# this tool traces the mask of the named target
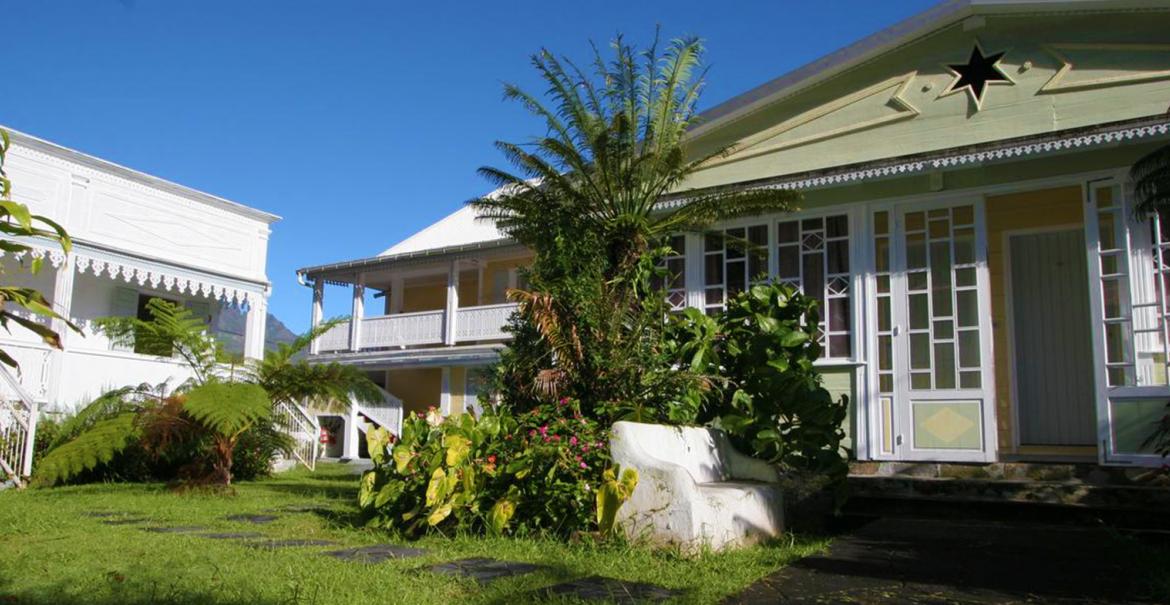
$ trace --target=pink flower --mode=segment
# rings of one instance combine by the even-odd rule
[[[551,439],[549,436],[545,435],[543,438],[544,442],[548,443],[549,441],[550,443]]]
[[[587,469],[588,467],[588,465],[584,462],[580,462],[579,466],[583,469]]]
[[[575,446],[577,445],[578,441],[577,437],[575,436],[571,436],[569,440],[570,445]]]
[[[583,444],[581,448],[582,452],[586,453],[590,450],[590,446],[587,444]]]
[[[548,425],[543,425],[545,426],[540,427],[539,431],[541,435],[547,435],[548,429]]]

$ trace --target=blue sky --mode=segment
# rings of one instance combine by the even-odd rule
[[[934,0],[849,0],[741,2],[642,1],[516,2],[370,2],[348,1],[0,0],[4,51],[0,63],[0,123],[124,165],[281,215],[270,240],[268,274],[274,288],[270,309],[296,332],[307,328],[311,293],[296,283],[294,272],[299,267],[373,255],[452,211],[488,187],[474,172],[482,164],[503,164],[491,145],[495,139],[520,140],[539,132],[539,125],[518,106],[501,100],[501,82],[510,81],[541,91],[527,57],[542,46],[574,58],[585,58],[590,39],[605,43],[618,31],[635,41],[645,41],[659,24],[667,37],[693,33],[706,39],[710,72],[702,105],[707,108],[931,6]],[[336,288],[327,293],[328,315],[348,313],[348,296]]]

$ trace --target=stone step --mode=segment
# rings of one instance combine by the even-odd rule
[[[842,512],[847,516],[1003,520],[1075,525],[1106,525],[1122,529],[1170,530],[1170,490],[1161,487],[1089,485],[1075,481],[1022,481],[963,479],[936,479],[899,476],[888,477],[864,477],[850,476],[849,481],[850,498]]]

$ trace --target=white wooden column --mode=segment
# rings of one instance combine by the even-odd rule
[[[323,313],[324,281],[321,277],[314,280],[310,329],[315,329],[321,324]],[[310,344],[310,354],[315,354],[319,352],[319,339],[313,339]]]
[[[265,343],[267,312],[267,297],[262,294],[256,294],[254,300],[249,299],[249,308],[246,319],[244,346],[244,357],[252,359],[262,359],[265,352]]]
[[[361,328],[364,315],[364,275],[359,275],[357,282],[353,285],[352,300],[352,306],[350,324],[350,351],[359,351],[361,347]]]
[[[404,280],[401,276],[392,278],[391,282],[390,301],[390,305],[389,314],[402,314],[404,293]]]
[[[458,299],[459,265],[459,260],[451,261],[448,271],[446,304],[444,316],[444,344],[450,346],[455,344],[455,338],[457,326],[457,312],[459,304]]]
[[[342,457],[355,460],[359,458],[359,441],[360,437],[358,423],[362,421],[358,414],[355,406],[351,404],[348,411],[345,421],[342,453]]]
[[[50,295],[53,310],[66,319],[52,319],[51,328],[59,335],[63,350],[53,350],[49,353],[45,393],[48,402],[60,402],[60,393],[63,380],[65,350],[71,337],[71,329],[66,325],[65,320],[71,317],[71,308],[74,286],[75,265],[72,256],[67,256],[60,266],[56,268],[53,291]]]
[[[704,277],[704,262],[703,235],[698,233],[686,233],[685,238],[685,259],[684,282],[687,290],[686,303],[688,307],[696,308],[702,310],[705,306]]]
[[[448,365],[441,368],[441,380],[440,411],[445,416],[450,415],[451,411],[452,397],[452,390],[451,369]]]

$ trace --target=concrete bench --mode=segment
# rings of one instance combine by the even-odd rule
[[[715,551],[750,545],[783,534],[782,492],[776,468],[766,462],[743,455],[734,449],[723,431],[711,428],[666,426],[622,421],[614,424],[611,437],[611,452],[614,462],[623,468],[635,468],[639,474],[639,481],[630,500],[619,509],[618,522],[628,537],[661,545],[676,545],[689,552],[710,548]]]

